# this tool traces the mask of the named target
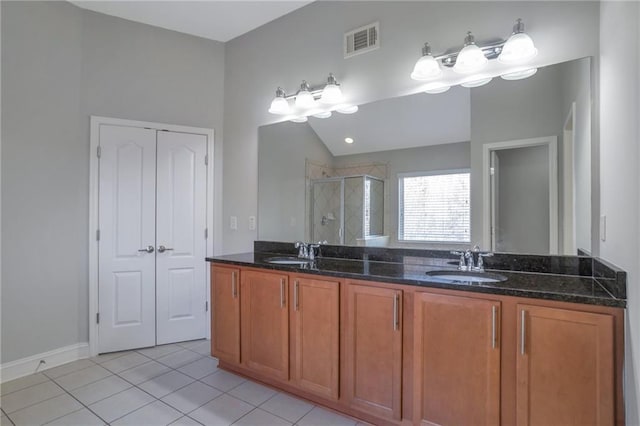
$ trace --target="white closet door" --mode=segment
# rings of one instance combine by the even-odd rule
[[[155,341],[155,214],[156,130],[106,125],[100,125],[100,143],[101,153],[99,169],[99,228],[101,233],[99,244],[99,353],[109,352],[154,345]]]
[[[205,231],[206,225],[206,171],[205,158],[207,146],[206,136],[202,135],[159,131],[157,135],[157,208],[156,214],[157,228],[156,243],[157,257],[156,283],[157,295],[157,344],[162,344],[206,337],[206,247]]]

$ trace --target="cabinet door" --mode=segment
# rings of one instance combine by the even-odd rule
[[[212,354],[219,359],[227,362],[240,364],[240,313],[239,280],[240,273],[239,269],[211,265],[211,287],[212,307],[211,311],[212,331],[211,343],[212,347]]]
[[[402,291],[361,285],[348,285],[346,292],[346,305],[345,341],[346,345],[345,352],[346,357],[345,370],[345,399],[352,408],[361,410],[377,416],[393,419],[400,419],[401,415],[402,332]]]
[[[289,379],[289,340],[288,299],[288,278],[286,274],[252,271],[243,271],[241,279],[241,307],[242,363],[248,368],[273,378],[285,381]]]
[[[325,397],[333,399],[338,399],[339,373],[339,282],[316,279],[294,277],[292,301],[290,309],[291,315],[291,338],[292,382],[303,390]]]
[[[415,423],[429,425],[495,425],[500,423],[500,345],[499,332],[500,302],[473,298],[423,293],[415,293],[414,328],[414,415]]]
[[[517,389],[517,425],[612,425],[614,421],[614,364],[613,317],[609,315],[517,304],[518,320]]]

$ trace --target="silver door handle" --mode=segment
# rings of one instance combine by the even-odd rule
[[[281,278],[280,283],[280,307],[283,308],[285,307],[285,279],[283,278]]]
[[[297,280],[295,280],[294,285],[294,310],[297,311],[299,310],[299,294],[298,296],[299,288],[299,281]]]
[[[395,293],[393,301],[393,330],[396,331],[399,329],[399,295]]]
[[[171,251],[175,250],[172,248],[168,248],[162,245],[160,245],[157,250],[158,250],[159,253],[162,253],[166,251]]]
[[[151,245],[150,245],[146,247],[148,248],[140,249],[137,251],[140,252],[153,253],[154,251],[154,247]]]
[[[492,343],[492,348],[495,349],[496,347],[496,324],[497,308],[496,306],[492,306],[492,335],[491,339]]]
[[[526,339],[525,335],[526,331],[526,327],[525,323],[526,317],[526,311],[522,309],[521,314],[521,339],[520,344],[521,348],[520,349],[521,355],[525,355],[525,345]]]

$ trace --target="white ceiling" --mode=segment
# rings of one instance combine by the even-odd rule
[[[433,95],[421,93],[410,96],[388,99],[361,106],[359,111],[350,115],[335,113],[330,118],[322,119],[310,117],[308,123],[334,156],[401,149],[466,141],[470,141],[470,89],[455,87],[444,94]],[[344,142],[345,137],[354,138],[354,143],[348,144]]]
[[[102,1],[85,0],[68,0],[79,7],[101,13],[176,31],[222,42],[228,41],[308,4],[313,1],[297,1],[293,0],[277,1],[268,0],[256,1],[237,0],[233,1],[195,1],[177,0],[173,1],[137,0]]]

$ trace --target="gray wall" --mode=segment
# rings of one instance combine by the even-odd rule
[[[425,39],[437,50],[459,46],[466,31],[472,28],[478,40],[508,35],[515,18],[522,17],[539,50],[535,64],[544,65],[598,54],[599,4],[594,2],[315,2],[227,43],[226,58],[225,91],[234,95],[225,101],[224,180],[224,251],[230,253],[250,250],[258,234],[244,226],[236,232],[228,230],[228,216],[237,215],[241,224],[257,212],[257,183],[257,161],[258,127],[279,120],[266,111],[278,85],[292,92],[303,78],[316,85],[322,82],[328,72],[333,72],[342,81],[344,93],[355,103],[362,104],[381,99],[418,92],[420,85],[410,79],[409,75]],[[381,47],[376,51],[344,60],[342,54],[342,36],[344,32],[373,21],[380,21]]]
[[[264,126],[259,129],[260,142],[259,146],[260,160],[258,166],[258,185],[259,189],[258,206],[258,224],[260,239],[275,241],[287,241],[306,240],[305,224],[308,219],[305,214],[307,210],[305,206],[306,200],[305,162],[308,158],[315,163],[331,166],[333,157],[309,124],[292,123],[288,122],[269,126]],[[239,223],[239,229],[244,224]],[[239,222],[245,218],[240,217]]]
[[[538,254],[549,254],[549,150],[547,146],[530,147],[500,150],[495,153],[499,160],[498,171],[498,220],[496,224],[496,251]]]
[[[601,214],[606,216],[606,240],[600,242],[600,256],[618,265],[628,272],[627,297],[625,380],[626,425],[640,425],[640,306],[640,204],[640,137],[638,125],[640,114],[640,37],[638,25],[640,21],[640,4],[636,2],[607,2],[600,3],[601,13],[600,42],[600,137],[600,179]]]
[[[88,340],[89,144],[89,115],[100,115],[213,128],[221,142],[224,69],[224,44],[86,11],[65,2],[8,2],[2,1],[2,138],[3,142],[2,171],[2,363]],[[221,169],[221,149],[216,148],[219,173]]]
[[[561,103],[560,71],[558,67],[541,68],[536,75],[525,80],[509,81],[495,79],[488,85],[471,90],[471,212],[471,222],[472,242],[482,244],[482,232],[489,219],[483,216],[482,167],[483,144],[523,139],[551,136],[558,136],[559,124],[563,118]]]

